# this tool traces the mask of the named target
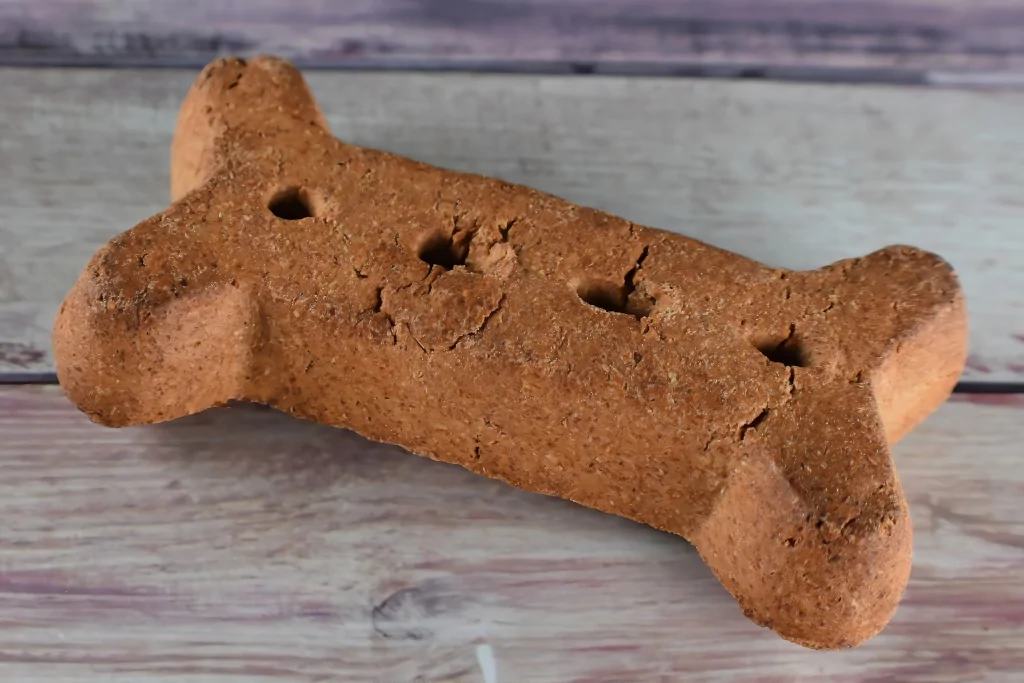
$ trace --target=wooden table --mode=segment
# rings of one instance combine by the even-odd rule
[[[1021,79],[1024,13],[996,0],[828,3],[823,0],[701,3],[541,0],[434,3],[298,3],[283,17],[262,0],[244,17],[157,2],[12,2],[0,9],[0,246],[0,679],[7,681],[503,681],[1024,681],[1024,163],[1024,94],[1011,87]],[[268,50],[324,67],[471,67],[476,73],[321,69],[308,75],[338,137],[434,163],[520,182],[654,226],[674,230],[779,266],[808,269],[899,241],[937,251],[958,267],[971,315],[971,354],[959,393],[895,449],[915,526],[914,571],[902,606],[884,633],[853,651],[806,651],[747,621],[685,541],[617,518],[521,491],[354,436],[256,408],[222,409],[159,426],[112,430],[90,424],[55,387],[48,331],[60,301],[93,251],[111,236],[164,207],[168,193],[168,147],[178,105],[201,63],[218,52]],[[769,76],[758,80],[681,78],[677,74]]]

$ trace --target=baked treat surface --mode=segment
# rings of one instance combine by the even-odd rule
[[[749,618],[800,644],[824,649],[854,645],[879,632],[894,612],[910,573],[912,524],[889,448],[947,398],[962,370],[967,347],[963,297],[952,269],[936,255],[901,245],[804,273],[774,269],[676,234],[648,228],[520,186],[442,169],[335,140],[299,72],[281,59],[219,60],[205,68],[183,103],[172,147],[172,207],[113,239],[95,254],[61,308],[52,335],[60,382],[71,399],[96,422],[119,427],[168,420],[236,400],[261,402],[303,418],[341,427],[535,491],[571,500],[684,536],[691,541]]]

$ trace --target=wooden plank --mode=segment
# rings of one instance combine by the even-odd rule
[[[449,167],[493,175],[525,184],[650,225],[675,230],[771,264],[795,268],[816,267],[893,243],[909,243],[941,253],[957,267],[967,294],[972,330],[971,354],[966,380],[1010,383],[1024,379],[1024,205],[1019,196],[1024,182],[1024,132],[1018,123],[1024,94],[685,80],[313,72],[309,79],[339,137]],[[0,373],[52,372],[48,332],[59,303],[95,249],[112,236],[165,207],[168,195],[168,148],[178,105],[195,75],[193,71],[0,69],[0,151],[5,172],[0,178],[0,326]]]
[[[0,64],[198,65],[227,52],[276,52],[310,65],[347,66],[598,70],[620,69],[753,75],[813,75],[833,69],[917,79],[952,73],[1021,74],[1024,63],[1024,7],[1008,0],[857,0],[843,3],[827,0],[361,0],[345,2],[256,0],[244,3],[184,3],[155,0],[10,0],[0,5]]]
[[[216,410],[165,425],[111,430],[91,424],[54,387],[0,387],[0,598],[0,671],[6,680],[226,681],[679,681],[1009,681],[1024,668],[1024,519],[1019,515],[1024,479],[1019,463],[1023,398],[960,395],[895,449],[915,523],[915,564],[909,589],[892,623],[882,634],[856,650],[820,654],[802,649],[747,621],[687,544],[678,538],[550,498],[534,495],[334,429],[298,422],[271,411],[247,408]],[[492,655],[497,676],[484,675]]]

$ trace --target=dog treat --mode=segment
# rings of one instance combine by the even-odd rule
[[[95,254],[59,311],[53,337],[59,380],[70,398],[95,421],[115,427],[164,421],[237,400],[263,403],[303,418],[341,427],[516,485],[626,517],[688,538],[750,619],[815,649],[853,646],[878,632],[892,616],[909,576],[912,524],[889,448],[948,397],[965,359],[966,325],[962,294],[950,266],[933,254],[898,246],[808,272],[777,270],[672,233],[648,228],[506,182],[436,168],[336,140],[297,69],[276,58],[216,60],[203,71],[182,105],[172,149],[172,206],[115,238]]]

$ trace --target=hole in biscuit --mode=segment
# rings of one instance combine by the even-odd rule
[[[809,366],[809,353],[801,344],[792,337],[778,343],[756,344],[756,348],[771,362],[779,363],[786,366],[805,367]]]
[[[621,313],[625,312],[625,299],[620,287],[610,282],[590,280],[581,282],[577,288],[577,295],[586,303],[609,312]]]
[[[268,209],[277,217],[286,220],[298,220],[311,217],[315,215],[309,193],[304,188],[290,187],[277,192],[268,203]]]
[[[469,235],[464,232],[450,236],[440,233],[434,233],[427,236],[422,242],[418,250],[418,257],[423,261],[429,264],[438,266],[446,270],[450,270],[457,266],[464,266],[469,252]]]
[[[591,279],[580,282],[576,287],[577,294],[582,301],[593,306],[609,312],[632,315],[638,319],[644,318],[652,312],[655,303],[654,299],[628,287],[604,280]]]

